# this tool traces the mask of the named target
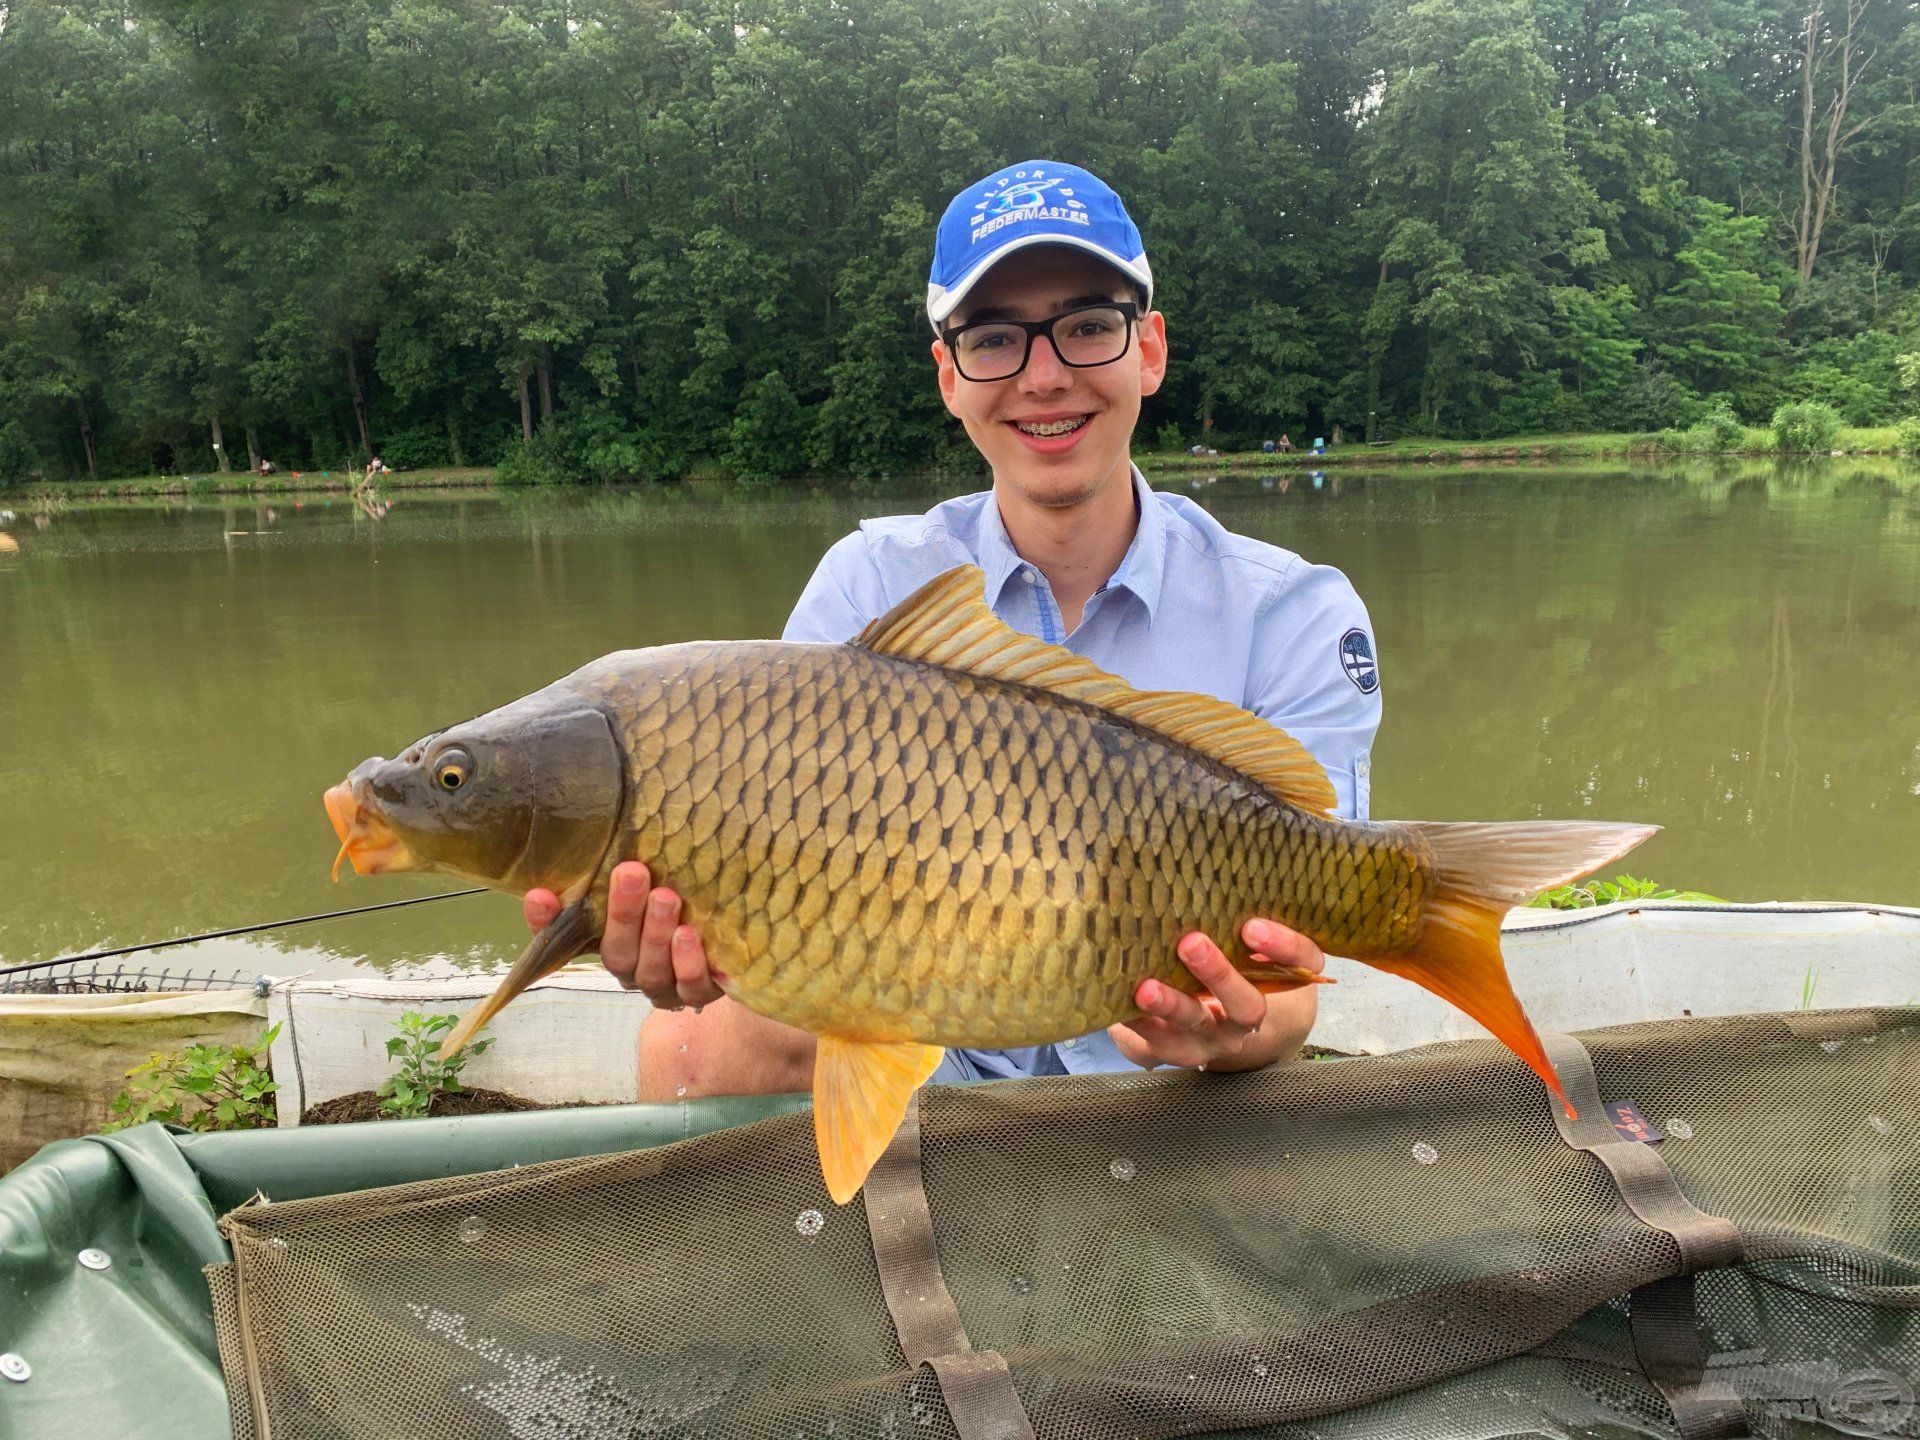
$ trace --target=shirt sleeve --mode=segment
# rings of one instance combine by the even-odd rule
[[[1280,583],[1257,624],[1248,709],[1296,737],[1325,766],[1337,796],[1336,814],[1349,819],[1368,819],[1370,803],[1370,753],[1382,712],[1380,677],[1370,618],[1351,582],[1338,569],[1302,563]]]
[[[824,555],[792,611],[782,636],[787,642],[840,643],[850,639],[890,608],[878,567],[864,533],[857,530],[834,544]]]

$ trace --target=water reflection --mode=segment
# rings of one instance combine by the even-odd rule
[[[453,887],[430,876],[327,885],[334,844],[317,796],[358,760],[527,691],[612,648],[775,633],[821,551],[862,516],[923,509],[932,496],[720,498],[694,490],[491,496],[402,494],[383,519],[332,496],[52,508],[6,525],[19,550],[0,559],[0,676],[0,960],[20,960]],[[1598,817],[1656,820],[1668,829],[1632,862],[1669,883],[1744,898],[1856,898],[1920,904],[1920,670],[1920,468],[1890,463],[1814,462],[1567,471],[1328,471],[1323,485],[1226,472],[1199,490],[1168,480],[1227,524],[1348,570],[1370,604],[1388,715],[1373,760],[1375,814],[1429,818]],[[513,902],[490,895],[209,947],[195,964],[335,973],[356,962],[504,963],[523,939]]]

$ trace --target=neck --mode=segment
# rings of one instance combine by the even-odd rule
[[[1078,502],[1061,508],[1039,505],[996,482],[994,491],[1000,514],[1015,552],[1045,575],[1068,632],[1078,627],[1087,600],[1117,570],[1135,536],[1138,520],[1130,469],[1124,459],[1118,475]]]

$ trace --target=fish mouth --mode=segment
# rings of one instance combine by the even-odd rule
[[[418,861],[384,819],[357,799],[350,779],[327,789],[323,798],[328,815],[342,847],[333,864],[332,876],[337,881],[341,860],[349,860],[356,874],[363,876],[419,869]]]

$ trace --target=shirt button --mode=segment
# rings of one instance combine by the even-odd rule
[[[1035,573],[1032,569],[1023,569],[1021,572],[1021,577],[1025,583],[1032,585],[1037,583],[1037,577]]]

